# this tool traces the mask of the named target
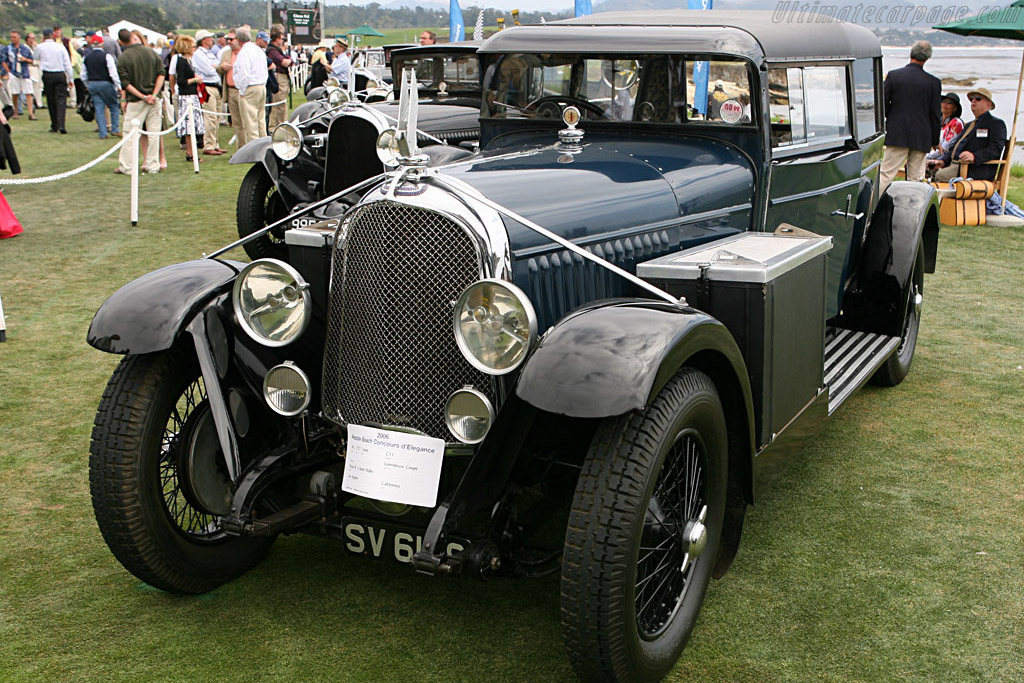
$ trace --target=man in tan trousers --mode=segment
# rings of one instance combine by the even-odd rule
[[[267,64],[267,55],[252,40],[251,30],[245,26],[235,29],[236,40],[241,46],[232,66],[233,81],[238,90],[239,104],[239,111],[247,142],[267,135],[265,114],[266,94],[266,85],[269,74]]]
[[[280,89],[271,96],[271,103],[268,130],[271,131],[287,119],[287,104],[277,104],[286,101],[288,97],[290,87],[289,70],[293,62],[283,52],[284,27],[276,23],[271,29],[269,36],[270,42],[266,50],[267,56],[275,66],[275,75]]]
[[[225,76],[224,97],[227,104],[232,126],[235,132],[236,148],[240,148],[245,144],[246,139],[239,106],[240,100],[233,76],[233,67],[241,46],[236,39],[234,31],[229,31],[226,36],[228,48],[220,51],[220,62],[217,68]]]

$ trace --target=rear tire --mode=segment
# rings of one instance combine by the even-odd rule
[[[236,208],[236,219],[239,238],[244,238],[287,216],[288,208],[279,193],[272,180],[262,165],[257,163],[252,166],[243,179],[239,191]],[[284,240],[285,227],[280,227],[244,245],[244,249],[251,259],[270,258],[287,260],[288,250]]]
[[[910,371],[919,331],[921,314],[921,305],[916,302],[917,297],[923,296],[924,256],[923,245],[919,244],[911,277],[908,285],[907,302],[907,311],[900,346],[875,373],[870,380],[873,384],[890,387],[895,386],[902,382]]]
[[[115,370],[103,394],[92,433],[90,464],[90,486],[95,516],[105,541],[123,566],[142,581],[166,591],[190,594],[205,593],[244,573],[262,560],[274,539],[246,539],[227,536],[220,528],[216,516],[199,508],[185,483],[183,451],[191,440],[187,436],[209,417],[205,390],[194,353],[189,350],[172,350],[153,354],[126,356]],[[218,450],[205,456],[219,458]]]
[[[561,613],[567,654],[579,677],[585,681],[658,681],[673,668],[693,630],[714,566],[723,524],[727,478],[727,434],[724,413],[715,386],[707,375],[686,367],[670,381],[646,410],[608,419],[598,429],[582,469],[572,507],[563,556],[561,592]],[[700,527],[696,527],[702,508],[707,512]],[[695,531],[704,544],[691,542]]]

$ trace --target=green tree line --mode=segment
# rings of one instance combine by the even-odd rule
[[[177,28],[230,27],[245,24],[261,27],[266,23],[266,0],[129,0],[121,3],[108,0],[9,0],[0,5],[0,26],[4,31],[34,29],[51,26],[94,28],[108,25],[123,19],[160,31],[172,30]],[[448,12],[420,7],[414,8],[384,9],[378,2],[366,6],[348,5],[329,5],[326,9],[326,25],[330,27],[354,27],[366,24],[383,29],[446,25],[448,21]],[[547,20],[568,17],[568,12],[558,15],[534,12],[524,12],[520,14],[520,23],[539,23],[542,16]],[[508,26],[512,24],[510,13],[487,8],[484,12],[485,25],[494,26],[498,17],[504,17]],[[480,8],[476,6],[463,6],[467,35],[471,35]]]

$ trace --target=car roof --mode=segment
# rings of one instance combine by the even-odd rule
[[[484,41],[464,41],[445,43],[437,43],[432,45],[397,48],[392,51],[392,56],[403,56],[412,54],[429,53],[445,54],[448,53],[466,53],[475,54]]]
[[[760,61],[811,59],[842,59],[881,56],[880,42],[870,30],[856,25],[837,21],[797,23],[778,16],[776,12],[733,10],[658,10],[649,11],[601,13],[537,25],[514,27],[494,34],[480,49],[480,53],[542,53],[565,52],[618,53],[667,53],[704,52],[733,54]]]

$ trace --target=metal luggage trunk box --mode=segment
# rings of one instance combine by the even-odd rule
[[[721,321],[731,332],[746,361],[752,389],[759,449],[768,444],[819,392],[823,384],[827,255],[833,239],[805,234],[798,236],[761,233],[743,233],[639,264],[638,275]]]

